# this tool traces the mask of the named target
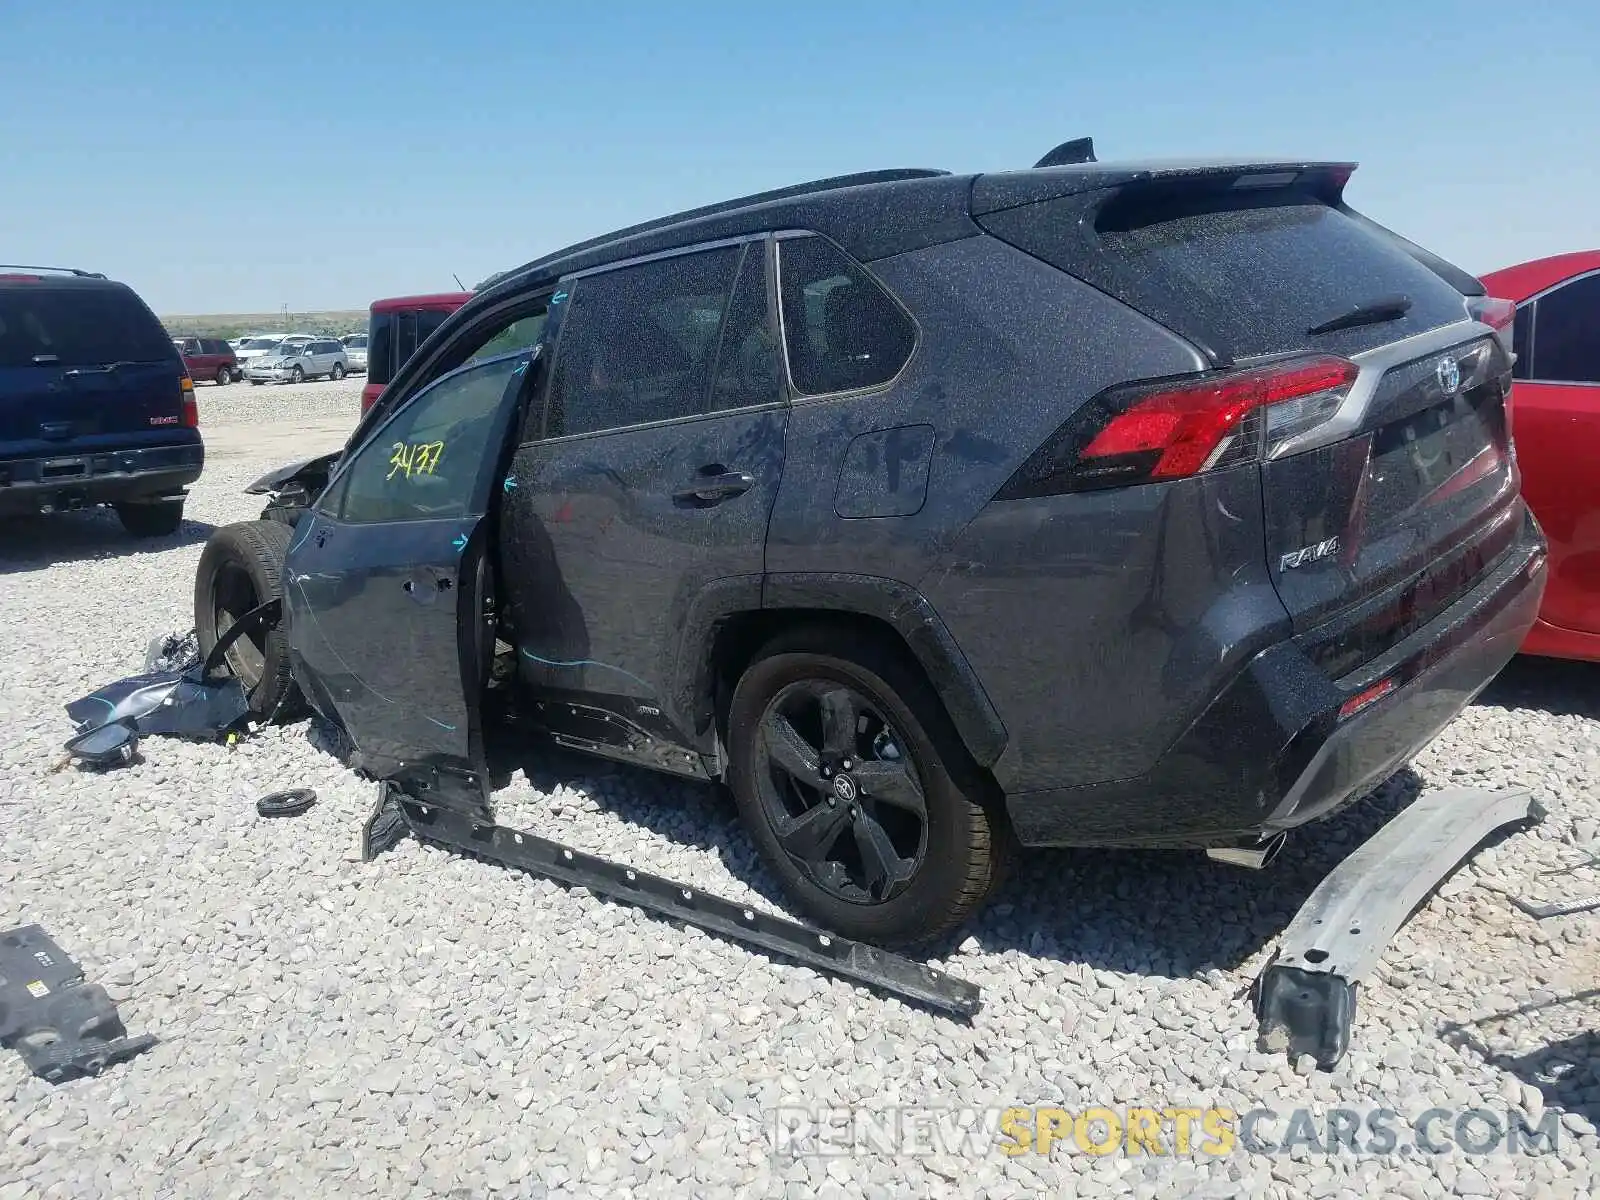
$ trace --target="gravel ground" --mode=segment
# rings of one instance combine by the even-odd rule
[[[302,723],[227,748],[149,739],[141,763],[100,776],[53,769],[69,731],[62,704],[139,666],[149,637],[189,627],[192,571],[209,528],[259,512],[240,488],[276,460],[232,457],[209,466],[175,538],[131,543],[105,514],[18,523],[0,539],[0,618],[8,666],[0,691],[0,928],[37,920],[117,999],[130,1031],[158,1034],[159,1046],[98,1078],[54,1088],[29,1077],[16,1054],[0,1053],[0,1197],[443,1195],[962,1195],[1591,1196],[1598,1184],[1600,923],[1593,914],[1532,923],[1502,893],[1595,892],[1598,872],[1543,880],[1536,873],[1579,861],[1600,820],[1600,677],[1594,668],[1519,662],[1408,769],[1365,802],[1294,840],[1268,871],[1252,874],[1181,854],[1052,853],[1030,857],[995,905],[935,962],[984,988],[985,1011],[965,1026],[598,899],[406,840],[371,865],[358,862],[356,838],[373,793],[321,749]],[[1332,864],[1423,787],[1447,783],[1531,787],[1552,814],[1542,827],[1485,850],[1414,917],[1361,997],[1351,1053],[1331,1075],[1256,1052],[1244,990],[1297,905]],[[1273,1108],[1284,1117],[1262,1131],[1282,1138],[1290,1111],[1387,1107],[1410,1119],[1433,1107],[1558,1114],[1557,1150],[1537,1155],[1262,1153],[1086,1156],[1067,1139],[1052,1158],[949,1145],[940,1153],[776,1154],[772,1123],[784,1106],[960,1110],[1014,1105]],[[708,789],[569,758],[535,756],[498,800],[509,821],[749,903],[782,907],[724,801]],[[200,390],[205,427],[357,415],[360,379],[338,384]],[[267,789],[314,786],[320,801],[300,819],[262,821],[252,804]]]

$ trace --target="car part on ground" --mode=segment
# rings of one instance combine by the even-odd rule
[[[259,798],[256,803],[256,809],[260,816],[269,818],[298,816],[309,810],[316,803],[317,795],[313,789],[300,788],[273,792]]]
[[[1570,899],[1536,902],[1513,896],[1512,901],[1519,909],[1536,919],[1542,920],[1559,916],[1572,915],[1600,909],[1600,894]]]
[[[66,705],[67,714],[78,730],[64,749],[92,765],[104,766],[131,760],[140,735],[162,735],[211,740],[243,728],[252,711],[244,687],[234,675],[220,671],[233,644],[266,624],[276,622],[281,603],[274,599],[242,615],[202,659],[194,636],[151,643],[146,662],[167,662],[173,665],[120,679]]]
[[[91,770],[100,770],[132,763],[137,757],[139,740],[137,724],[131,719],[119,719],[92,727],[68,740],[64,746],[69,760]]]
[[[58,1084],[76,1078],[100,1075],[106,1067],[125,1061],[157,1043],[155,1035],[130,1036],[104,987],[86,982],[82,969],[36,924],[0,932],[0,1046],[17,1050],[34,1076]]]
[[[968,1018],[980,1010],[980,990],[970,983],[882,949],[814,929],[522,831],[480,821],[452,811],[417,802],[386,782],[379,782],[379,800],[363,834],[364,849],[382,846],[384,824],[397,812],[415,836],[638,907],[958,1017]]]
[[[1347,857],[1317,886],[1284,932],[1273,958],[1256,979],[1253,990],[1262,1050],[1312,1055],[1322,1069],[1331,1069],[1347,1052],[1359,984],[1365,980],[1399,929],[1425,899],[1489,836],[1508,827],[1528,828],[1544,818],[1544,811],[1529,792],[1447,787],[1422,795]]]

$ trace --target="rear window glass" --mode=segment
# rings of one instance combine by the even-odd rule
[[[393,352],[394,313],[372,313],[369,320],[368,371],[367,378],[369,384],[387,384],[391,380],[393,372],[392,356]]]
[[[1195,336],[1236,357],[1301,349],[1350,353],[1465,318],[1462,294],[1405,250],[1399,241],[1308,194],[1280,189],[1261,195],[1207,191],[1114,201],[1100,212],[1091,235],[1080,233],[1077,206],[1053,200],[989,215],[984,220],[997,234],[1030,253],[1083,278],[1186,335]],[[1398,296],[1409,298],[1412,307],[1403,318],[1313,336],[1308,330],[1356,308]]]
[[[862,270],[821,237],[811,236],[781,241],[779,267],[784,331],[791,376],[798,392],[813,395],[845,391],[884,384],[894,377],[910,356],[917,332],[909,316]]]
[[[90,366],[120,361],[157,362],[176,358],[177,350],[159,322],[131,293],[111,288],[56,288],[27,285],[0,289],[0,367],[39,365]]]
[[[1575,280],[1537,300],[1537,314],[1533,337],[1533,361],[1531,378],[1544,381],[1594,384],[1600,382],[1600,273]]]

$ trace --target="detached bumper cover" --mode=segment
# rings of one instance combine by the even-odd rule
[[[1537,824],[1545,814],[1529,793],[1456,788],[1426,793],[1389,822],[1330,873],[1306,901],[1284,933],[1276,955],[1256,981],[1254,998],[1262,1050],[1313,1055],[1324,1070],[1332,1067],[1348,1050],[1358,983],[1369,975],[1391,940],[1420,903],[1490,835],[1508,826]]]

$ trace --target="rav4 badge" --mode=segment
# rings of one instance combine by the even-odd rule
[[[1333,555],[1338,552],[1340,540],[1337,535],[1316,544],[1282,555],[1280,561],[1280,570],[1287,570],[1299,567]]]

